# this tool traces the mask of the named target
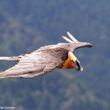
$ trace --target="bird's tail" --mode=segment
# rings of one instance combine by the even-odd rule
[[[2,71],[4,72],[0,72],[0,79],[9,78],[16,78],[18,76],[12,75],[10,75],[6,72],[8,71]]]
[[[15,56],[11,57],[6,57],[0,56],[0,61],[19,61],[19,57]]]
[[[4,72],[0,72],[0,80],[2,78],[6,78],[5,73]]]
[[[16,61],[14,62],[18,63],[20,58],[17,56],[8,57],[0,56],[0,61]],[[8,78],[10,76],[8,76],[6,71],[0,71],[0,78]]]

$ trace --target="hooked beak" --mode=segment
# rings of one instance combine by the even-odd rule
[[[73,63],[76,68],[76,70],[77,70],[81,72],[83,71],[83,68],[78,60],[74,61]]]
[[[76,66],[77,68],[75,69],[80,70],[81,73],[83,70],[83,68],[80,63],[80,62],[76,60]]]

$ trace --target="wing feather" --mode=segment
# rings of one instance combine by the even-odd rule
[[[63,62],[62,61],[61,58],[56,57],[55,55],[51,55],[51,53],[45,52],[36,52],[38,53],[31,54],[27,54],[24,56],[22,56],[22,57],[18,63],[19,64],[17,64],[13,67],[12,67],[5,71],[0,73],[0,78],[31,78],[37,76],[43,75],[50,71],[54,69],[59,65]]]

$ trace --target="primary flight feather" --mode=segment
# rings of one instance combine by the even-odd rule
[[[60,43],[55,45],[51,45],[45,46],[42,47],[37,50],[36,50],[29,54],[25,54],[17,56],[9,57],[0,57],[0,60],[13,61],[15,61],[17,64],[14,66],[0,73],[0,78],[30,78],[40,76],[45,74],[57,68],[62,69],[76,69],[82,71],[83,71],[83,67],[81,66],[79,61],[75,56],[73,53],[76,49],[84,47],[92,47],[92,45],[91,43],[83,42],[79,42],[73,35],[68,32],[67,31],[67,35],[70,37],[68,38],[64,36],[61,37],[69,43]]]

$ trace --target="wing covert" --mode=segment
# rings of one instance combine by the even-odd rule
[[[45,52],[36,52],[38,53],[30,54],[26,54],[26,55],[21,57],[20,61],[14,66],[5,71],[0,73],[0,78],[31,78],[37,76],[43,75],[50,71],[54,69],[62,63],[62,60],[59,58],[55,56]]]

